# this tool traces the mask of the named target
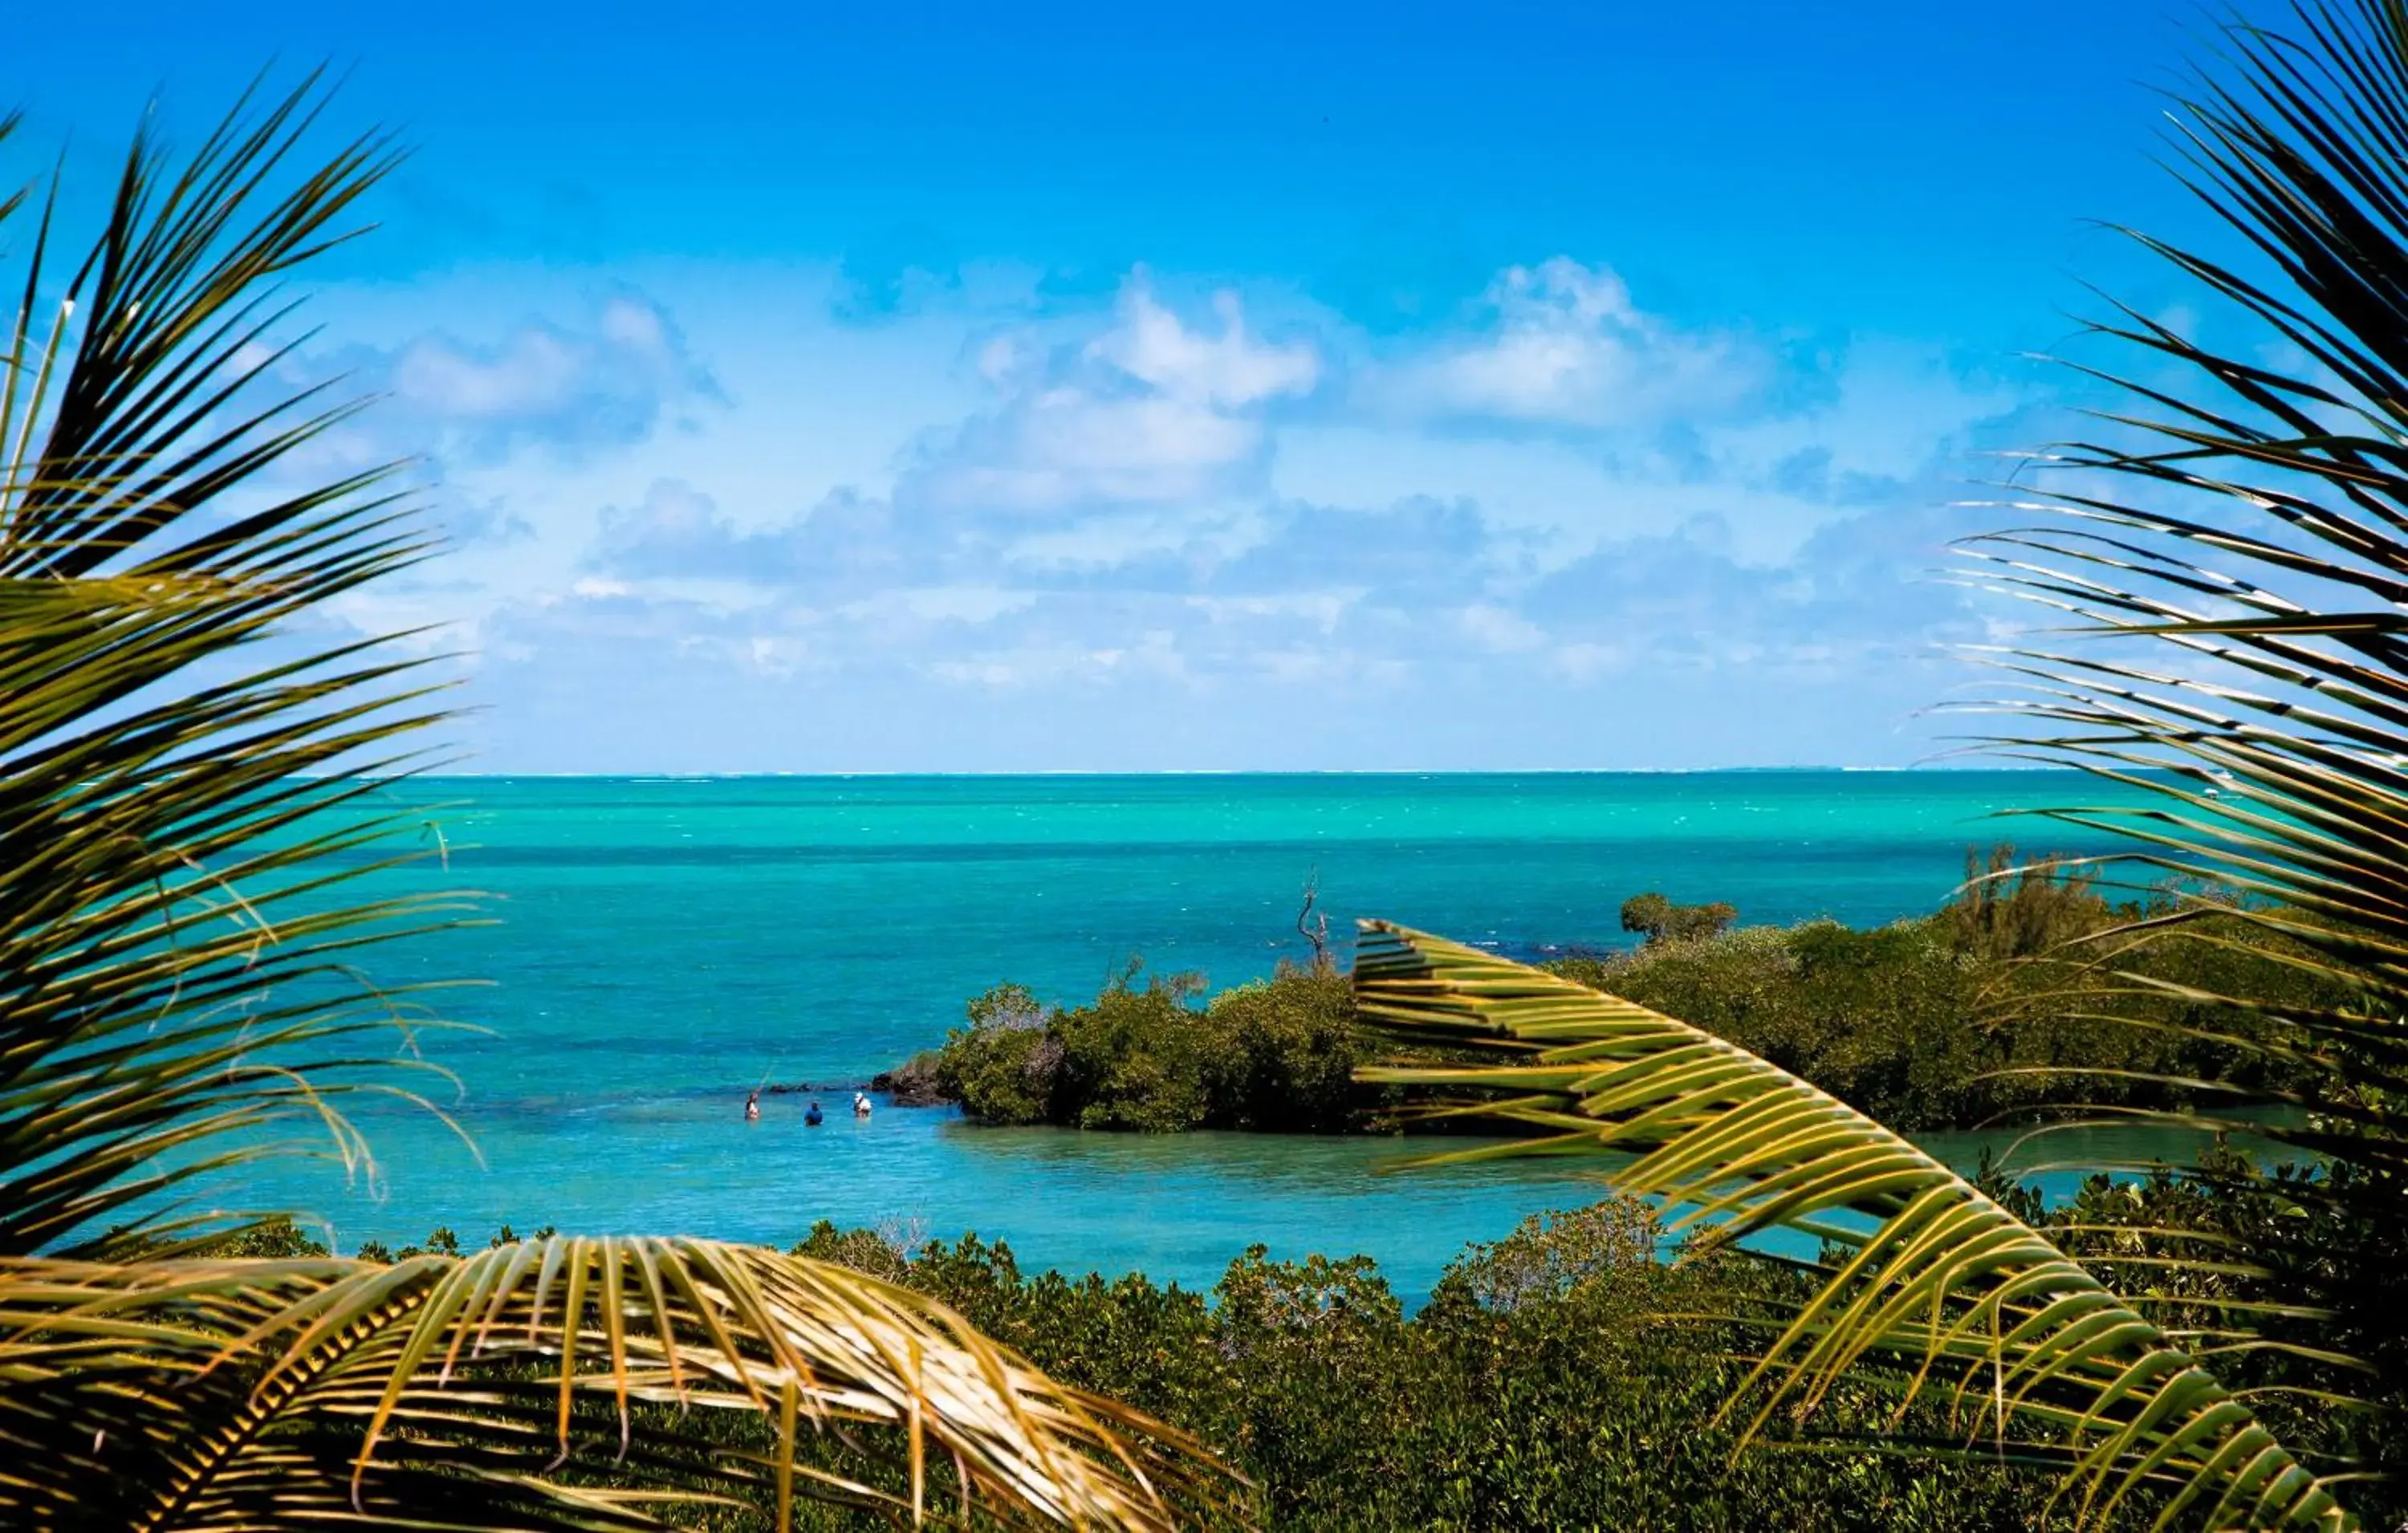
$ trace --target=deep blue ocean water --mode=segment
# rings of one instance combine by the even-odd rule
[[[1500,1237],[1525,1213],[1594,1196],[1574,1171],[1534,1165],[1391,1174],[1411,1149],[1393,1140],[1198,1135],[1154,1138],[974,1127],[941,1110],[892,1109],[805,1130],[798,1097],[769,1096],[762,1123],[741,1121],[743,1095],[761,1082],[859,1080],[940,1039],[972,994],[1010,978],[1054,1000],[1084,1000],[1129,956],[1234,984],[1307,952],[1293,927],[1300,884],[1314,873],[1336,935],[1369,914],[1516,950],[1616,941],[1619,902],[1652,888],[1683,901],[1728,899],[1750,924],[1828,916],[1863,925],[1926,911],[1950,894],[1970,844],[2011,837],[2039,848],[2087,850],[2001,811],[2099,800],[2099,787],[2057,772],[1793,773],[430,780],[408,791],[431,804],[450,857],[398,878],[482,890],[495,923],[376,955],[379,978],[476,977],[492,983],[450,996],[448,1013],[491,1032],[430,1039],[428,1054],[461,1074],[466,1096],[443,1101],[480,1146],[483,1166],[424,1113],[369,1113],[383,1176],[373,1190],[314,1163],[259,1168],[223,1192],[229,1204],[314,1208],[347,1249],[364,1238],[400,1242],[444,1224],[475,1239],[500,1224],[793,1241],[817,1218],[949,1237],[969,1230],[1009,1240],[1026,1267],[1127,1271],[1206,1285],[1250,1242],[1282,1254],[1369,1253],[1413,1296],[1466,1241]]]

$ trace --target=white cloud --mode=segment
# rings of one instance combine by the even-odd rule
[[[1546,642],[1545,631],[1517,613],[1498,605],[1477,603],[1461,610],[1456,620],[1464,635],[1482,649],[1496,653],[1512,653],[1540,648]]]
[[[1766,379],[1766,365],[1756,350],[1732,337],[1687,332],[1638,308],[1620,277],[1559,255],[1532,266],[1513,265],[1497,276],[1482,300],[1487,322],[1480,331],[1393,364],[1369,369],[1358,382],[1359,397],[1377,413],[1420,419],[1455,419],[1600,430],[1638,427],[1728,408],[1748,397]]]
[[[1170,631],[1154,629],[1133,636],[1133,642],[1123,645],[1035,644],[975,652],[960,659],[939,661],[924,667],[925,676],[945,686],[984,690],[1017,690],[1054,684],[1105,686],[1139,680],[1149,682],[1176,682],[1187,680],[1187,665]]]
[[[1713,423],[1703,432],[1704,447],[1733,477],[1833,478],[1843,483],[1867,478],[1902,480],[1924,474],[1943,455],[1960,455],[1975,429],[2011,415],[2028,402],[2028,392],[1999,376],[1971,373],[1940,347],[1870,337],[1858,339],[1823,364],[1817,394],[1808,406],[1748,421]],[[1979,461],[1961,457],[1956,471],[1968,476],[1985,471]]]
[[[459,463],[494,462],[524,445],[543,445],[557,453],[640,441],[674,410],[700,402],[724,403],[718,382],[691,354],[666,312],[652,301],[623,294],[606,299],[579,325],[563,325],[543,318],[525,321],[495,339],[476,342],[439,333],[422,336],[391,351],[354,349],[331,359],[388,397],[365,422],[380,442],[401,439]]]
[[[1559,646],[1550,657],[1550,665],[1557,672],[1573,682],[1587,682],[1623,668],[1627,659],[1626,653],[1620,647],[1584,641]]]
[[[1275,396],[1308,392],[1319,377],[1319,357],[1310,346],[1264,344],[1248,337],[1241,303],[1234,291],[1215,294],[1211,306],[1223,327],[1216,337],[1185,326],[1175,313],[1156,301],[1142,276],[1125,290],[1118,323],[1086,347],[1086,353],[1153,387],[1167,398],[1240,408]]]
[[[810,648],[802,638],[783,635],[755,635],[743,645],[741,652],[745,666],[753,672],[779,679],[791,677],[803,666],[810,654]]]
[[[1268,342],[1248,333],[1240,297],[1225,291],[1211,301],[1218,330],[1190,324],[1156,298],[1142,272],[1126,283],[1109,327],[1045,361],[1034,336],[1002,336],[988,340],[977,352],[976,370],[1003,395],[996,405],[939,439],[899,492],[955,509],[1016,513],[1193,501],[1231,492],[1258,478],[1268,438],[1261,409],[1274,400],[1310,392],[1320,377],[1319,356],[1309,344]]]
[[[579,351],[552,331],[532,328],[521,331],[501,347],[480,355],[441,338],[420,341],[404,352],[395,365],[394,380],[397,397],[430,410],[455,417],[493,419],[557,407],[567,395],[582,367]]]
[[[1037,599],[1033,594],[993,586],[930,586],[905,592],[896,598],[902,609],[914,618],[931,622],[949,621],[971,624],[985,623],[1030,606]]]
[[[1264,439],[1259,423],[1224,413],[1193,400],[1167,397],[1110,398],[1076,385],[1038,390],[1011,406],[1001,432],[970,434],[964,451],[938,476],[940,499],[955,504],[1002,509],[1042,509],[1086,502],[1160,502],[1210,494],[1222,471],[1254,455]]]
[[[1263,292],[1210,294],[1134,274],[1107,304],[1016,299],[840,325],[763,274],[663,279],[664,304],[630,298],[586,307],[527,291],[437,336],[404,328],[374,357],[412,445],[428,444],[474,548],[379,618],[460,616],[485,652],[479,700],[495,704],[495,765],[966,766],[1093,764],[1080,752],[1149,719],[1147,765],[1348,764],[1417,758],[1393,731],[1398,695],[1438,702],[1460,761],[1497,763],[1497,727],[1542,714],[1570,745],[1527,756],[1563,766],[1655,760],[1612,734],[1597,698],[1655,697],[1683,720],[1792,707],[1832,739],[1872,738],[1917,681],[1932,639],[1965,632],[1973,613],[1958,594],[1912,584],[1944,529],[1912,510],[1942,498],[1934,456],[1989,439],[2004,394],[1936,350],[1770,350],[1643,311],[1611,272],[1559,260],[1508,270],[1488,288],[1482,322],[1374,342],[1337,317]],[[1683,722],[1685,759],[1743,759],[1776,747],[1753,722],[1742,735]],[[712,376],[728,377],[742,407],[691,409]],[[676,725],[628,728],[626,697],[639,695]]]

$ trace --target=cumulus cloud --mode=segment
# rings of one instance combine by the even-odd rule
[[[434,458],[453,468],[491,465],[530,447],[566,457],[641,441],[682,409],[726,401],[711,373],[691,351],[666,309],[650,300],[625,293],[605,299],[577,324],[533,318],[498,337],[480,340],[431,333],[393,349],[355,348],[309,364],[313,372],[348,374],[350,385],[385,396],[343,435],[366,452],[392,449]]]
[[[1642,427],[1728,409],[1750,396],[1767,379],[1766,362],[1756,349],[1734,337],[1687,331],[1638,308],[1624,281],[1611,270],[1558,256],[1531,266],[1515,265],[1498,274],[1482,298],[1479,326],[1418,353],[1367,369],[1357,381],[1358,400],[1375,413],[1413,419],[1598,430]]]
[[[893,669],[952,688],[1117,685],[1134,676],[1203,695],[1251,684],[1484,685],[1511,674],[1584,687],[1666,670],[1843,675],[1849,668],[1926,661],[1949,641],[1982,637],[1981,621],[1964,593],[1922,578],[1942,557],[1953,513],[1886,506],[1816,528],[1785,558],[1761,558],[1738,548],[1726,517],[1700,512],[1662,532],[1598,537],[1566,555],[1532,531],[1496,525],[1472,500],[1409,497],[1380,508],[1275,501],[1185,539],[1177,518],[1123,547],[1080,562],[1063,557],[1060,537],[899,509],[891,501],[842,492],[788,518],[744,529],[691,483],[664,480],[634,504],[604,511],[587,560],[585,595],[686,601],[676,581],[723,582],[751,593],[726,609],[735,626],[710,646],[731,666],[759,664],[752,640],[776,641],[760,653],[807,653],[817,674],[851,676]]]
[[[752,539],[738,535],[712,498],[681,480],[656,480],[634,507],[605,507],[599,516],[599,535],[589,557],[595,564],[612,570],[652,576],[724,578],[761,567],[746,545]]]
[[[756,638],[831,676],[896,669],[952,688],[1116,685],[1134,676],[1203,695],[1252,684],[1474,684],[1512,674],[1584,686],[1670,669],[1842,674],[1850,667],[1926,659],[1949,640],[1977,637],[1980,626],[1962,592],[1919,580],[1951,529],[1939,514],[1848,517],[1810,536],[1792,559],[1760,563],[1736,552],[1721,518],[1700,514],[1664,533],[1607,538],[1542,568],[1533,538],[1491,525],[1472,502],[1410,499],[1382,509],[1276,503],[1214,545],[1072,570],[999,540],[971,555],[897,522],[889,503],[840,495],[773,525],[743,532],[691,485],[664,481],[635,506],[605,514],[583,595],[624,599],[681,580],[736,581],[756,594],[727,611],[710,649],[734,666],[757,664]]]
[[[767,526],[742,531],[707,494],[672,481],[605,520],[589,573],[557,595],[512,602],[489,630],[502,696],[615,695],[638,678],[655,706],[738,754],[760,747],[762,719],[810,720],[781,737],[790,756],[740,757],[752,766],[928,766],[979,749],[978,766],[1427,765],[1441,746],[1455,763],[1654,764],[1779,759],[1796,738],[1772,738],[1773,718],[1857,730],[1863,748],[1831,749],[1831,759],[1894,759],[1905,745],[1888,739],[1904,710],[1937,695],[1940,646],[1980,631],[1964,594],[1914,579],[1949,527],[1888,512],[1837,522],[1779,563],[1742,557],[1710,515],[1660,534],[1601,538],[1569,561],[1540,570],[1528,541],[1490,525],[1470,502],[1410,501],[1384,508],[1274,505],[1208,558],[1070,571],[997,547],[976,560],[912,555],[885,502],[843,496]],[[845,575],[811,563],[810,527],[824,514],[865,534]],[[616,762],[728,766],[693,742],[628,742]],[[1423,707],[1399,732],[1403,698],[1444,699],[1444,740],[1426,745]],[[677,584],[686,577],[742,581],[739,598]],[[1627,738],[1598,720],[1641,717],[1650,727]],[[1551,755],[1512,754],[1543,734]]]
[[[1928,479],[1936,468],[1961,480],[1993,462],[1983,451],[2048,440],[2053,428],[2033,417],[2031,393],[1999,374],[1995,366],[1973,367],[1939,347],[1861,337],[1826,359],[1799,383],[1805,397],[1791,408],[1745,420],[1716,422],[1702,437],[1715,466],[1727,475],[1761,478],[1793,494],[1835,505],[1858,504],[1888,486]]]
[[[1574,679],[1590,680],[1647,666],[1816,671],[1839,678],[1898,662],[1934,659],[1946,645],[1982,637],[1982,621],[1969,595],[1929,577],[1956,526],[1956,512],[1934,509],[1849,516],[1816,529],[1791,557],[1777,563],[1750,561],[1734,553],[1715,518],[1697,517],[1664,534],[1609,539],[1529,584],[1520,595],[1515,610],[1545,634],[1552,662]]]
[[[1436,701],[1470,763],[1511,764],[1477,734],[1536,718],[1609,746],[1617,719],[1736,718],[1684,759],[1751,760],[1761,709],[1828,709],[1821,738],[1934,686],[1922,667],[1945,640],[1982,632],[1965,594],[1915,580],[1951,530],[1920,509],[1959,494],[1951,465],[2004,425],[2019,395],[1936,350],[1783,351],[1645,312],[1611,271],[1557,259],[1501,273],[1468,322],[1373,342],[1339,317],[1271,296],[1205,294],[1135,273],[1105,300],[1011,308],[968,294],[888,323],[838,324],[813,289],[800,334],[738,344],[730,316],[681,303],[748,408],[701,408],[723,394],[664,307],[634,296],[494,331],[457,328],[354,358],[400,423],[372,445],[432,446],[445,521],[465,543],[490,697],[526,710],[519,737],[602,738],[630,681],[695,738],[691,766],[1076,766],[1105,718],[1254,745],[1235,764],[1157,737],[1148,765],[1317,764],[1280,728],[1242,728],[1259,710],[1335,765],[1369,764],[1404,697]],[[800,734],[793,758],[710,758],[699,741],[750,743],[764,715],[822,720],[841,697],[871,755],[832,759]],[[829,389],[852,389],[906,347],[912,367],[831,427]],[[566,765],[642,765],[660,729],[613,755]],[[1665,758],[1607,751],[1598,765]]]
[[[1225,292],[1212,301],[1217,329],[1189,322],[1158,300],[1141,274],[1125,286],[1110,326],[1082,343],[1046,349],[1029,336],[996,337],[979,351],[979,372],[1001,395],[995,407],[929,442],[897,493],[959,510],[1039,514],[1075,509],[1193,501],[1259,486],[1268,449],[1263,409],[1273,401],[1309,392],[1320,377],[1320,358],[1311,344],[1267,341],[1249,332],[1240,298]]]
[[[1222,328],[1216,337],[1187,326],[1141,284],[1133,285],[1123,300],[1119,322],[1086,346],[1085,354],[1149,385],[1165,397],[1240,408],[1275,396],[1310,390],[1318,376],[1318,359],[1310,346],[1280,346],[1258,342],[1247,334],[1241,305],[1236,294],[1225,291],[1214,295],[1212,308]]]
[[[505,500],[496,496],[473,496],[454,493],[437,495],[433,509],[435,521],[453,546],[518,544],[535,539],[537,533],[531,523],[511,509]]]

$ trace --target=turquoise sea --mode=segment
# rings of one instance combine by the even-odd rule
[[[434,1038],[427,1053],[461,1074],[466,1095],[442,1100],[479,1146],[482,1165],[429,1115],[379,1110],[366,1118],[382,1164],[376,1186],[306,1161],[253,1170],[229,1202],[316,1209],[346,1250],[361,1239],[412,1240],[440,1224],[479,1239],[499,1224],[792,1242],[818,1218],[948,1238],[968,1230],[1009,1240],[1026,1267],[1124,1271],[1207,1285],[1251,1242],[1281,1255],[1372,1254],[1406,1295],[1419,1295],[1466,1240],[1498,1238],[1527,1211],[1585,1200],[1593,1187],[1559,1166],[1393,1173],[1412,1149],[1395,1140],[1199,1135],[1155,1138],[975,1127],[940,1110],[890,1110],[806,1131],[798,1096],[767,1096],[763,1122],[741,1121],[742,1097],[759,1082],[857,1081],[940,1039],[970,995],[1010,978],[1051,999],[1083,1000],[1129,956],[1236,983],[1305,951],[1293,927],[1300,884],[1316,871],[1334,934],[1372,914],[1517,951],[1614,941],[1620,900],[1641,891],[1733,902],[1751,924],[1823,915],[1870,924],[1929,910],[1956,884],[1968,843],[2012,837],[2062,850],[2086,850],[2001,811],[2099,799],[2099,788],[2062,773],[1803,771],[1665,774],[427,780],[408,791],[430,803],[450,859],[405,877],[484,891],[496,924],[380,954],[379,978],[475,977],[492,983],[451,997],[450,1014],[491,1032]]]

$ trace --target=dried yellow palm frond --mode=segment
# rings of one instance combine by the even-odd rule
[[[1231,1483],[1195,1442],[1107,1399],[1058,1385],[927,1297],[839,1266],[709,1240],[553,1237],[460,1256],[424,1255],[390,1265],[332,1259],[98,1263],[33,1260],[0,1265],[0,1440],[31,1448],[0,1472],[0,1518],[12,1526],[180,1528],[279,1526],[323,1513],[410,1526],[562,1528],[643,1526],[679,1506],[723,1504],[757,1509],[784,1527],[797,1498],[836,1503],[902,1524],[980,1513],[1003,1523],[1161,1530],[1230,1509]],[[695,1417],[757,1416],[753,1440]]]

